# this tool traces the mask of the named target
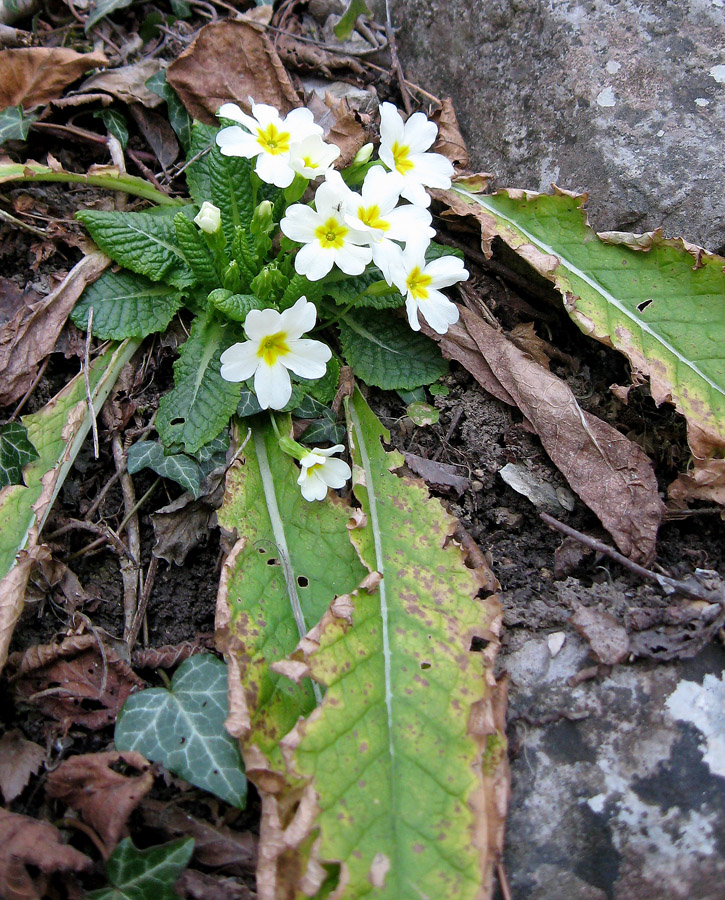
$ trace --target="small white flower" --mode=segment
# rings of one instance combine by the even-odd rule
[[[300,339],[301,335],[313,329],[316,319],[316,307],[301,296],[294,306],[280,313],[273,309],[251,310],[245,319],[244,327],[248,340],[229,347],[221,356],[221,377],[229,382],[243,382],[254,376],[254,389],[261,409],[282,409],[290,400],[292,390],[288,368],[302,378],[319,379],[325,374],[327,361],[331,358],[331,349],[322,342],[310,339]]]
[[[431,213],[421,206],[404,204],[397,206],[404,180],[395,172],[387,172],[380,166],[373,166],[366,175],[359,195],[345,186],[339,173],[335,173],[346,192],[346,223],[365,234],[372,251],[372,258],[388,283],[392,282],[392,268],[400,254],[400,248],[394,241],[406,242],[412,239],[429,241],[436,233],[431,226]]]
[[[209,201],[204,201],[197,216],[193,220],[202,231],[209,234],[214,234],[221,228],[221,210]]]
[[[333,144],[326,144],[318,134],[313,134],[300,141],[293,143],[290,149],[290,165],[293,171],[309,179],[315,179],[330,170],[334,162],[340,155],[340,148]]]
[[[293,144],[302,141],[311,135],[322,135],[323,129],[315,123],[311,111],[303,108],[293,110],[283,119],[276,108],[265,104],[257,104],[251,101],[252,116],[245,114],[235,103],[222,104],[218,116],[239,122],[246,130],[237,125],[227,127],[220,130],[215,139],[222,155],[257,158],[255,171],[261,180],[281,188],[289,186],[293,180],[295,173],[290,164],[290,149]]]
[[[281,231],[292,240],[304,244],[295,257],[295,271],[313,281],[320,280],[336,265],[347,275],[360,275],[373,257],[369,246],[359,246],[366,243],[366,235],[350,227],[345,218],[346,208],[346,194],[340,186],[342,179],[337,172],[329,172],[326,181],[319,186],[315,195],[315,210],[303,204],[295,204],[289,207],[280,224]]]
[[[326,499],[328,488],[341,489],[351,476],[351,470],[348,464],[342,460],[331,458],[332,454],[344,451],[344,446],[339,444],[327,449],[314,448],[300,458],[301,470],[297,482],[305,499],[309,501]]]
[[[431,199],[423,187],[450,188],[453,165],[441,154],[426,152],[435,141],[438,131],[437,127],[421,112],[414,113],[405,123],[393,103],[383,103],[380,108],[381,124],[381,140],[379,156],[388,168],[402,176],[404,184],[400,194],[415,204],[428,207]]]
[[[444,256],[425,264],[425,247],[422,243],[410,242],[401,254],[394,268],[393,277],[394,283],[405,297],[405,303],[410,327],[416,331],[420,330],[419,311],[433,330],[440,334],[445,334],[451,324],[455,323],[459,317],[458,308],[439,289],[468,279],[469,275],[463,264],[462,260],[454,256]]]

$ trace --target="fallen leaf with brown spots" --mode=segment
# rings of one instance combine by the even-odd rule
[[[46,792],[48,796],[60,800],[80,813],[83,820],[96,831],[106,849],[104,857],[108,858],[125,831],[129,816],[153,786],[154,778],[149,762],[137,751],[122,752],[109,751],[100,753],[85,754],[69,758],[48,775],[46,782]],[[123,775],[110,767],[120,763],[138,771],[137,775]]]
[[[646,565],[654,556],[658,528],[664,511],[651,461],[640,447],[611,426],[580,408],[571,390],[564,381],[544,368],[505,337],[465,307],[459,307],[461,319],[441,337],[424,328],[428,334],[438,340],[444,355],[461,363],[485,389],[502,401],[518,407],[535,430],[549,456],[565,477],[571,487],[600,519],[624,554]]]
[[[33,774],[37,773],[45,759],[46,753],[43,747],[25,738],[20,730],[14,729],[5,733],[0,740],[0,790],[6,804],[10,803],[21,794]]]
[[[62,843],[60,833],[52,824],[0,809],[0,896],[5,900],[44,900],[48,895],[46,891],[47,880],[44,876],[59,872],[78,872],[86,869],[93,863],[88,857],[76,850]],[[32,877],[28,869],[30,865],[40,873]]]
[[[208,124],[219,124],[215,114],[224,102],[237,102],[249,113],[249,96],[256,102],[274,106],[284,115],[301,104],[292,82],[263,27],[247,18],[210,23],[202,28],[194,43],[167,69],[167,81],[179,95],[188,112],[194,117]]]
[[[21,105],[26,109],[49,101],[60,96],[65,88],[89,69],[107,65],[108,61],[104,53],[97,51],[85,54],[66,48],[32,47],[0,51],[0,112],[7,107]]]

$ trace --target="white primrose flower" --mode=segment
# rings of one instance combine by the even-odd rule
[[[332,454],[344,451],[344,446],[339,444],[327,449],[314,448],[300,458],[301,470],[297,482],[305,499],[309,501],[326,499],[328,488],[341,489],[351,476],[351,469],[347,463],[339,459],[331,458]]]
[[[405,182],[400,194],[415,204],[428,207],[431,199],[423,187],[450,188],[453,171],[451,162],[440,154],[427,152],[437,137],[438,129],[422,112],[414,113],[405,123],[394,105],[386,102],[380,106],[381,125],[380,129],[381,137],[379,156],[388,168],[399,173]]]
[[[314,194],[315,210],[303,204],[295,204],[289,207],[280,223],[281,231],[291,240],[304,244],[295,257],[295,271],[313,281],[321,280],[336,265],[347,275],[361,275],[372,258],[370,247],[364,246],[367,236],[349,226],[345,219],[346,209],[346,196],[340,185],[342,180],[337,172],[330,172]]]
[[[290,150],[292,145],[302,141],[311,135],[322,135],[323,129],[315,123],[311,111],[303,108],[292,110],[284,119],[273,106],[251,102],[252,116],[246,114],[234,103],[224,103],[219,110],[218,116],[236,121],[241,124],[222,128],[217,135],[216,141],[222,155],[237,156],[251,159],[257,157],[255,171],[261,180],[281,188],[289,186],[294,179],[295,173],[290,164]]]
[[[392,268],[400,254],[400,248],[394,241],[406,242],[412,239],[429,241],[436,233],[431,226],[431,213],[421,206],[405,204],[398,206],[403,182],[398,173],[385,171],[381,166],[375,166],[366,174],[360,195],[346,187],[339,173],[331,173],[330,180],[339,181],[342,190],[346,191],[346,221],[350,226],[366,235],[372,251],[372,258],[388,283],[392,283]]]
[[[394,268],[393,279],[394,283],[405,297],[405,303],[410,327],[416,331],[420,330],[419,311],[433,330],[440,334],[445,334],[451,324],[455,323],[459,317],[458,308],[439,289],[468,279],[469,275],[461,260],[454,256],[443,256],[427,264],[425,260],[425,245],[420,242],[410,242],[401,254]]]
[[[325,174],[332,166],[334,162],[340,155],[340,148],[335,145],[324,142],[319,135],[313,134],[300,141],[291,144],[289,163],[294,172],[306,178],[311,180]]]
[[[197,216],[193,220],[202,231],[208,234],[215,234],[221,227],[221,210],[209,201],[204,201]]]
[[[314,379],[320,378],[325,374],[327,361],[331,358],[331,349],[322,342],[300,337],[314,327],[316,319],[316,307],[303,296],[292,307],[280,313],[274,309],[251,310],[246,317],[244,327],[248,340],[231,346],[221,354],[221,377],[229,382],[243,382],[254,376],[254,389],[261,409],[282,409],[290,400],[292,389],[288,369],[303,378]]]

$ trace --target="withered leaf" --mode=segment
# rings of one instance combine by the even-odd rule
[[[176,886],[181,895],[192,900],[253,900],[257,896],[244,884],[232,879],[219,877],[188,868],[182,874]]]
[[[443,463],[407,452],[404,455],[406,463],[412,472],[424,479],[426,483],[437,488],[452,489],[460,494],[469,488],[469,479],[458,474],[455,466]]]
[[[105,55],[99,51],[83,54],[67,48],[32,47],[0,51],[0,111],[10,106],[22,105],[26,109],[36,105],[43,104],[61,95],[65,87],[75,81],[90,68],[107,65],[108,61]]]
[[[8,667],[16,673],[15,691],[18,697],[40,709],[44,714],[60,721],[65,725],[76,723],[95,730],[114,722],[126,698],[133,692],[143,687],[144,683],[118,655],[110,645],[104,643],[102,656],[96,635],[76,635],[57,644],[33,647],[24,653],[13,654],[8,661]]]
[[[614,665],[622,661],[628,655],[630,643],[627,631],[614,616],[605,611],[581,606],[570,619],[571,624],[583,635],[590,645],[591,649],[602,664],[609,665]]]
[[[151,515],[156,542],[153,548],[153,555],[168,562],[181,566],[191,550],[206,541],[211,527],[211,520],[214,510],[202,500],[196,500],[186,494]]]
[[[313,92],[306,106],[313,113],[315,120],[325,131],[326,139],[340,148],[341,154],[335,165],[339,167],[344,167],[350,164],[358,151],[372,136],[372,117],[369,113],[356,109],[344,98],[338,98],[327,92],[323,100],[317,93]]]
[[[60,800],[80,813],[84,821],[96,831],[106,848],[105,858],[109,856],[122,836],[129,816],[153,785],[154,777],[148,762],[140,753],[133,751],[123,752],[107,751],[76,756],[63,761],[60,766],[49,774],[46,783],[46,793],[51,797]],[[122,775],[110,767],[121,762],[138,771],[138,775]]]
[[[283,115],[301,105],[295,89],[264,28],[246,17],[235,20],[227,20],[207,25],[202,29],[194,42],[167,70],[167,81],[179,95],[188,112],[194,117],[208,124],[218,124],[215,113],[224,102],[237,102],[249,111],[249,96],[258,103],[265,103],[276,107]]]
[[[148,108],[154,108],[160,105],[163,101],[161,97],[151,91],[146,85],[146,81],[159,71],[161,66],[157,60],[147,59],[135,64],[114,69],[93,75],[84,81],[79,90],[85,93],[93,93],[104,92],[126,103],[139,103]]]
[[[46,897],[46,879],[42,876],[58,872],[79,872],[89,867],[93,863],[87,856],[62,843],[59,831],[52,824],[0,809],[0,896],[7,900],[41,900]],[[28,870],[30,865],[41,872],[34,880]]]
[[[439,130],[438,137],[432,149],[436,152],[445,156],[457,169],[468,170],[470,160],[465,141],[460,131],[457,119],[451,98],[445,98],[442,102],[441,108],[433,114],[432,119],[438,126]]]
[[[543,367],[468,309],[459,306],[461,318],[443,337],[430,334],[439,340],[444,356],[455,359],[465,366],[482,386],[499,399],[518,407],[534,428],[549,456],[565,477],[571,487],[599,518],[622,552],[645,565],[654,557],[657,532],[664,510],[658,494],[656,479],[651,462],[640,447],[611,426],[580,408],[567,384]]]
[[[43,747],[25,738],[20,730],[14,729],[5,733],[0,740],[0,787],[5,803],[9,804],[23,791],[31,776],[37,772],[45,760],[46,753]]]

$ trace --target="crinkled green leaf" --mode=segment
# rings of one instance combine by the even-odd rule
[[[583,198],[565,194],[549,195],[502,191],[492,196],[472,195],[458,188],[450,193],[456,211],[475,213],[481,221],[486,242],[498,235],[555,285],[562,294],[567,312],[585,333],[615,347],[627,356],[636,371],[648,375],[656,403],[671,399],[692,425],[705,432],[711,443],[725,447],[725,259],[686,245],[681,239],[669,240],[657,233],[640,236],[615,233],[599,238],[587,224],[582,207]]]
[[[292,272],[289,282],[280,300],[279,305],[280,310],[285,310],[293,306],[298,299],[303,296],[310,302],[317,304],[324,294],[324,285],[320,282],[311,282],[305,276]]]
[[[35,459],[39,459],[39,454],[29,439],[27,429],[21,422],[10,422],[0,427],[0,487],[23,484],[23,475],[22,470],[25,465]]]
[[[316,836],[315,855],[321,864],[342,864],[345,898],[469,900],[489,895],[492,864],[479,837],[485,833],[484,724],[491,711],[492,675],[482,654],[470,650],[473,638],[491,637],[500,613],[498,603],[476,599],[482,582],[451,538],[457,524],[420,484],[391,473],[403,462],[399,454],[384,452],[380,440],[388,436],[358,391],[349,406],[351,448],[356,467],[355,493],[367,517],[366,525],[349,533],[369,568],[383,576],[378,588],[370,593],[360,590],[343,611],[334,605],[295,656],[326,689],[322,706],[285,741],[291,763],[311,781],[319,811],[309,831]]]
[[[38,116],[25,114],[22,105],[6,107],[4,110],[0,111],[0,145],[9,140],[26,140],[31,125]]]
[[[213,126],[205,125],[199,122],[194,122],[192,127],[191,142],[188,152],[188,162],[185,172],[190,195],[196,204],[200,207],[205,200],[209,201],[211,197],[211,189],[209,167],[211,149],[214,145],[215,137],[219,129]]]
[[[117,110],[110,108],[105,108],[94,113],[94,118],[100,118],[109,133],[118,139],[123,149],[125,149],[129,136],[128,126],[125,116]]]
[[[181,250],[177,243],[173,217],[167,214],[133,213],[91,210],[82,210],[75,215],[85,226],[96,244],[120,265],[155,281],[164,281],[178,288],[183,288],[193,284],[195,279]]]
[[[227,671],[224,663],[212,655],[200,654],[191,657],[181,664],[172,679],[171,688],[152,688],[138,692],[127,699],[117,719],[114,738],[117,749],[121,751],[136,750],[153,762],[159,762],[171,771],[193,784],[240,808],[245,804],[247,784],[237,744],[225,730],[224,725],[228,712],[227,689]]]
[[[104,339],[143,338],[149,334],[165,330],[182,304],[183,293],[162,283],[155,283],[140,275],[121,270],[117,272],[107,271],[95,282],[87,286],[72,311],[71,318],[75,325],[82,330],[86,330],[90,307],[93,311],[92,335]]]
[[[221,154],[215,143],[207,156],[209,177],[210,199],[221,211],[222,225],[228,245],[234,240],[236,226],[243,226],[246,230],[251,223],[254,207],[253,191],[250,177],[254,167],[254,161],[239,157],[228,157]]]
[[[193,121],[176,92],[167,82],[165,69],[160,69],[145,82],[146,87],[166,101],[169,122],[180,141],[186,153],[191,157],[190,151],[192,144],[192,131]]]
[[[380,310],[400,307],[405,303],[404,298],[396,288],[386,285],[381,271],[374,266],[370,266],[361,276],[352,277],[335,275],[335,280],[322,282],[323,293],[332,297],[337,304],[345,306],[354,302],[356,308],[368,308]],[[369,294],[364,293],[374,285],[379,285],[383,293],[373,292]]]
[[[219,434],[235,411],[239,402],[241,386],[222,379],[220,372],[220,355],[240,337],[236,330],[220,322],[212,312],[195,318],[188,340],[181,346],[178,360],[174,364],[174,388],[161,399],[156,420],[156,428],[167,449],[182,449],[191,455]]]
[[[174,215],[174,225],[176,240],[197,282],[209,288],[217,286],[221,281],[215,265],[213,256],[202,234],[196,225],[182,211]]]
[[[247,442],[241,461],[228,472],[225,498],[217,517],[221,526],[229,532],[236,531],[239,538],[224,567],[220,589],[218,629],[228,619],[229,652],[241,677],[249,729],[242,738],[243,748],[258,748],[279,770],[283,767],[277,742],[294,726],[299,715],[310,712],[316,701],[309,681],[296,685],[269,668],[293,650],[303,633],[318,620],[334,597],[352,591],[366,574],[347,536],[348,511],[341,503],[309,502],[304,499],[296,482],[299,470],[295,462],[281,451],[270,424],[253,424],[253,438]]]
[[[131,838],[124,838],[118,845],[106,863],[106,874],[111,886],[92,891],[86,895],[91,900],[175,900],[179,896],[174,889],[174,885],[188,864],[194,849],[194,838],[184,838],[162,845],[140,850],[134,846]]]
[[[211,304],[228,318],[237,322],[243,323],[248,313],[253,309],[264,309],[264,304],[255,294],[234,294],[221,288],[210,293],[209,300]]]
[[[85,22],[85,31],[87,32],[97,23],[110,14],[120,9],[124,9],[132,4],[134,0],[95,0],[90,13]]]
[[[145,468],[149,468],[160,476],[176,482],[185,490],[190,491],[195,498],[199,496],[201,483],[201,474],[199,465],[195,460],[184,454],[174,454],[166,455],[161,442],[151,441],[142,441],[130,446],[127,455],[127,469],[130,474],[134,474]]]
[[[405,320],[386,317],[367,311],[350,311],[339,323],[342,354],[357,376],[366,383],[389,390],[400,389],[410,389],[433,382],[445,373],[448,367],[435,343],[420,333],[412,331]]]

